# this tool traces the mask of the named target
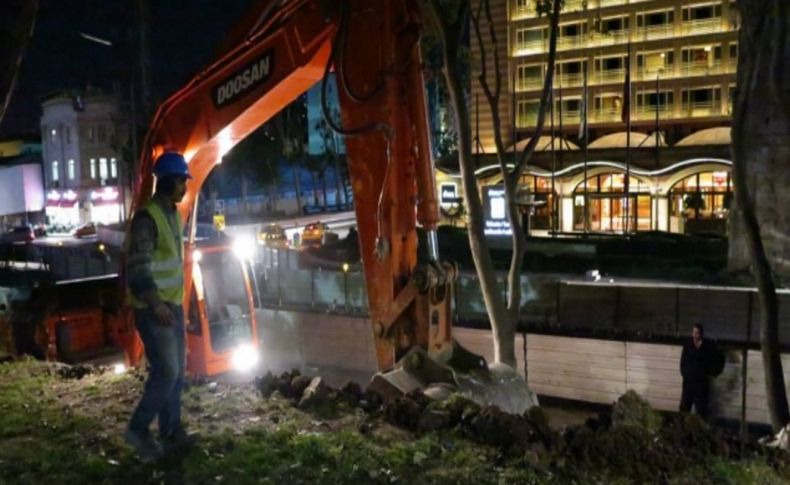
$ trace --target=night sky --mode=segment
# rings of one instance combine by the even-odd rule
[[[0,139],[38,136],[41,98],[49,93],[63,89],[84,88],[89,85],[111,92],[119,88],[128,93],[129,68],[132,64],[129,49],[123,48],[124,40],[130,38],[135,27],[133,0],[41,0],[33,39],[28,47],[6,117],[0,125]],[[182,85],[214,57],[222,40],[253,0],[149,0],[149,21],[152,97],[154,106]],[[81,31],[115,42],[112,48],[88,41],[80,36]]]

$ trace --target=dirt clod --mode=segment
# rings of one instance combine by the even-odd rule
[[[301,399],[299,400],[298,407],[302,409],[306,409],[318,406],[327,402],[330,396],[330,390],[326,385],[321,377],[315,377],[310,382],[308,386],[304,389]]]

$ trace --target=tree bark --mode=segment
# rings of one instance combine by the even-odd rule
[[[545,108],[551,88],[556,47],[557,26],[562,0],[553,0],[552,7],[549,65],[539,108],[538,124],[536,131],[521,157],[517,166],[512,172],[508,170],[504,158],[505,150],[499,111],[499,100],[502,89],[502,76],[500,62],[500,54],[487,0],[477,4],[477,12],[471,14],[472,23],[481,52],[481,73],[478,79],[484,90],[494,122],[494,132],[500,169],[505,185],[509,221],[513,231],[513,254],[507,280],[508,293],[506,302],[502,299],[484,231],[484,215],[475,173],[475,164],[472,156],[471,123],[466,100],[460,82],[461,76],[458,53],[465,21],[470,13],[468,2],[462,2],[454,23],[450,24],[438,0],[430,0],[430,11],[440,31],[443,45],[444,73],[452,106],[456,114],[455,121],[457,125],[459,161],[468,214],[468,232],[472,256],[481,285],[481,289],[493,332],[495,361],[516,367],[515,344],[515,335],[519,314],[521,299],[520,279],[526,246],[526,238],[522,230],[516,198],[520,176],[535,147],[540,136],[545,118]],[[493,49],[493,89],[489,83],[487,60],[487,49]],[[481,28],[483,14],[488,25],[488,37],[484,40]]]
[[[744,226],[737,234],[744,239],[759,293],[761,344],[769,412],[774,430],[778,431],[790,421],[779,343],[778,303],[770,259],[781,258],[781,249],[766,247],[766,243],[775,244],[775,235],[766,241],[763,234],[779,232],[785,237],[789,227],[776,218],[779,206],[787,207],[772,189],[777,182],[786,181],[781,187],[781,194],[786,197],[788,164],[790,157],[790,64],[787,60],[790,53],[787,26],[790,22],[789,10],[783,0],[741,0],[739,4],[742,16],[739,42],[738,87],[734,107],[732,134],[733,178],[735,185],[735,216]]]

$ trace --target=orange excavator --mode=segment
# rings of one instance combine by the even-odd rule
[[[197,198],[203,183],[225,154],[236,144],[315,84],[322,83],[322,101],[326,122],[346,139],[348,167],[354,197],[359,239],[379,370],[370,385],[386,396],[394,396],[420,388],[438,396],[453,387],[479,401],[496,403],[505,410],[520,412],[536,402],[523,380],[508,366],[493,364],[459,346],[452,338],[451,306],[456,267],[439,259],[436,229],[439,217],[420,55],[421,14],[418,0],[265,0],[257,1],[229,37],[224,53],[160,106],[145,140],[136,183],[133,209],[141,207],[153,192],[152,162],[164,151],[183,152],[193,176],[179,210],[190,229],[185,255],[185,306],[189,324],[199,324],[188,336],[190,368],[209,373],[229,367],[229,357],[208,340],[213,322],[204,305],[208,286],[214,286],[200,264],[212,254],[198,247],[195,240]],[[326,106],[327,76],[333,71],[338,82],[341,119],[333,119]],[[427,232],[429,262],[417,264],[417,224]],[[243,265],[238,273],[238,295],[251,295],[249,274]],[[243,339],[257,335],[253,317]],[[128,340],[122,343],[132,356],[140,353]],[[252,296],[246,296],[247,305],[252,306]],[[244,309],[239,296],[236,306]]]

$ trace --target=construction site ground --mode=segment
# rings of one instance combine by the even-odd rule
[[[553,409],[518,418],[465,404],[444,408],[416,404],[421,398],[407,399],[392,407],[369,402],[359,390],[327,391],[318,406],[299,406],[291,394],[291,381],[300,393],[310,378],[288,375],[254,380],[190,381],[182,401],[188,428],[201,436],[196,446],[152,464],[140,463],[120,438],[140,392],[146,373],[137,369],[118,376],[111,370],[24,360],[0,364],[0,483],[291,483],[493,483],[786,483],[790,475],[790,461],[785,453],[751,444],[744,446],[696,421],[669,417],[622,421],[617,405],[609,418],[595,416],[589,410]],[[424,421],[425,415],[448,419]],[[348,400],[355,392],[361,399]],[[409,418],[422,415],[418,423]]]

